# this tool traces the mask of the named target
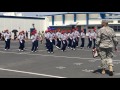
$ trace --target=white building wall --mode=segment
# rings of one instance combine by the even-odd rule
[[[100,14],[89,14],[89,18],[100,18]]]
[[[72,14],[66,14],[65,17],[65,25],[68,25],[74,22],[74,15]]]
[[[55,15],[54,19],[55,17],[54,21],[55,19],[54,24],[56,26],[62,25],[62,15]]]
[[[102,19],[101,21],[101,19],[96,19],[98,20],[89,20],[89,25],[100,24],[101,24]]]
[[[12,30],[17,29],[19,32],[23,30],[25,31],[29,31],[30,33],[30,28],[33,28],[32,24],[35,24],[35,29],[36,27],[37,31],[42,31],[46,29],[47,28],[46,25],[46,21],[45,20],[35,19],[24,19],[10,18],[0,18],[0,32],[1,32],[7,29],[11,32]]]
[[[77,16],[77,21],[84,20],[86,20],[86,14],[77,14],[76,18]]]
[[[49,26],[52,26],[52,16],[47,16],[47,17],[49,20]]]

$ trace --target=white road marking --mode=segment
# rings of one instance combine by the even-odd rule
[[[89,60],[89,62],[94,62],[102,60],[100,59],[96,59],[92,60]]]
[[[90,70],[86,69],[81,71],[88,72],[93,72],[95,70]]]
[[[9,69],[0,68],[0,70],[5,71],[13,72],[22,73],[30,74],[31,75],[42,76],[54,78],[68,78],[66,77],[57,76],[51,75],[43,74],[31,72],[22,71]]]
[[[120,73],[116,73],[113,75],[120,75]]]
[[[79,66],[83,64],[84,63],[72,63],[75,65]]]
[[[67,67],[60,66],[55,68],[59,69],[65,69]]]

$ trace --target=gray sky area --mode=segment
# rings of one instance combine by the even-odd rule
[[[36,16],[37,14],[40,15],[47,15],[56,14],[67,13],[65,12],[22,12],[24,16]],[[111,12],[113,13],[120,14],[120,12]],[[0,12],[0,15],[3,15],[1,14],[6,12]]]
[[[65,12],[21,12],[19,13],[23,13],[24,16],[36,16],[37,14],[40,15],[47,15],[54,14],[67,13]],[[0,12],[0,15],[3,15],[1,14],[6,12]]]

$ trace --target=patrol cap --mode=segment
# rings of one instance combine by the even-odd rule
[[[102,22],[108,23],[110,21],[106,20],[102,20]]]

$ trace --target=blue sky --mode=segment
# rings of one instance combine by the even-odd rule
[[[24,16],[36,16],[37,14],[42,15],[47,15],[54,14],[67,13],[65,12],[22,12]],[[120,15],[120,12],[113,12],[115,13],[119,13]],[[1,15],[3,12],[0,12]]]

